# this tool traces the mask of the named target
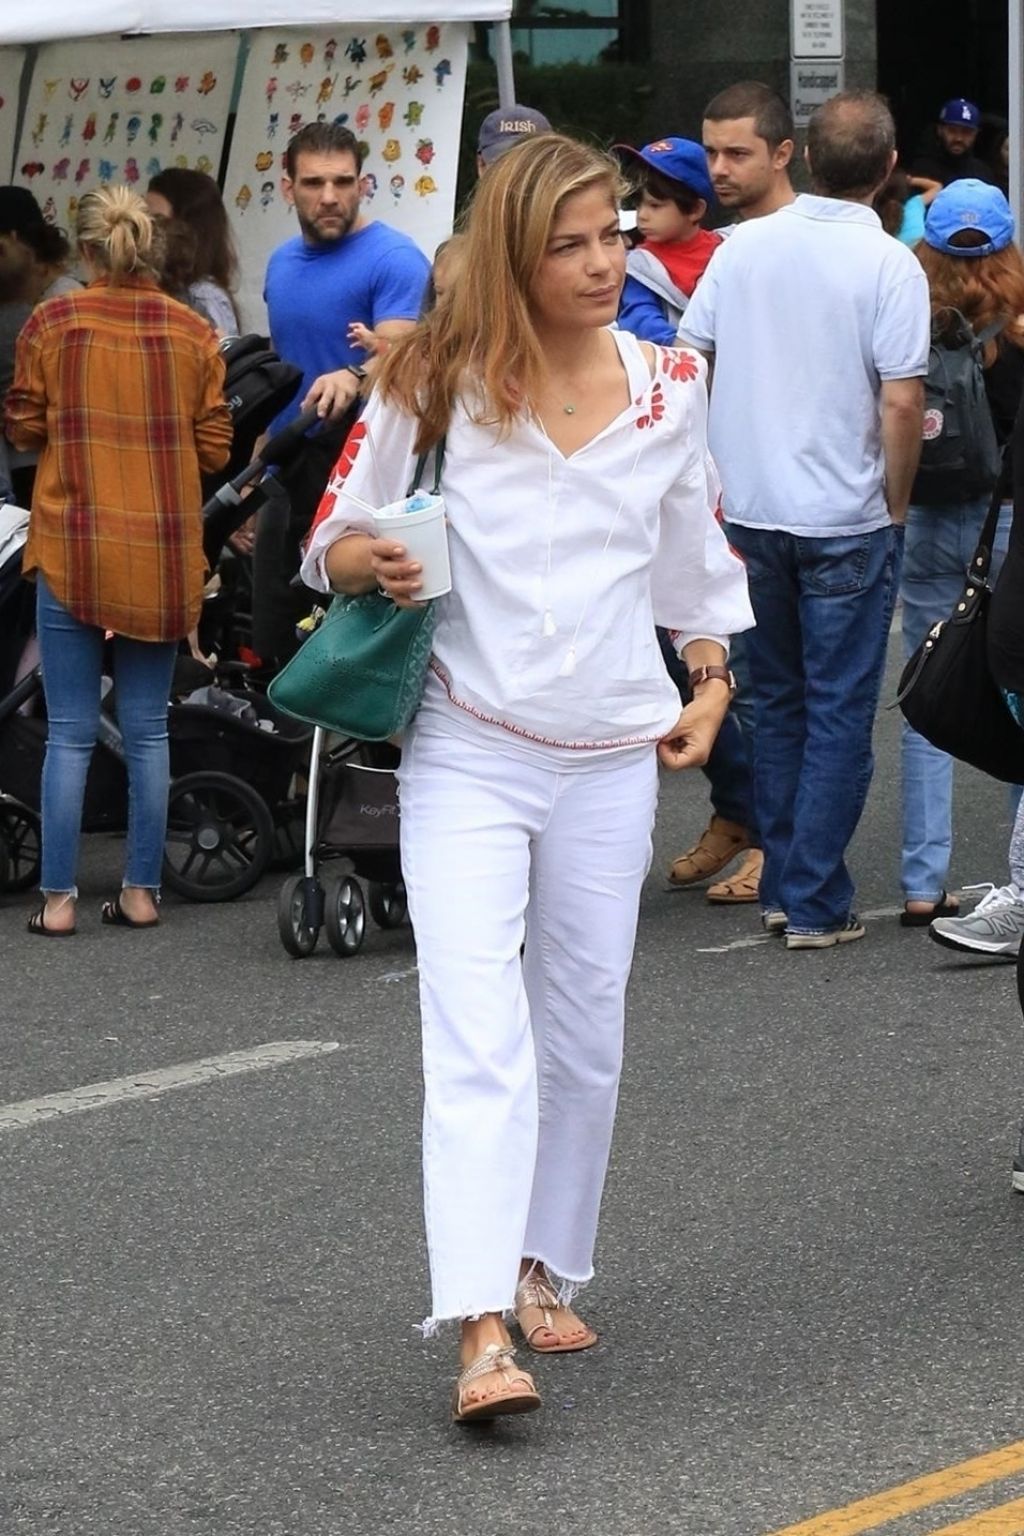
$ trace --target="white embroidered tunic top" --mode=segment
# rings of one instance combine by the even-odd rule
[[[659,740],[676,723],[681,705],[656,643],[655,623],[678,633],[677,646],[700,636],[722,640],[753,625],[744,570],[715,519],[719,481],[706,447],[706,365],[694,352],[656,348],[654,376],[636,337],[613,332],[629,381],[631,403],[597,436],[566,458],[533,419],[524,417],[503,441],[495,429],[475,424],[459,404],[449,425],[441,485],[447,511],[453,587],[440,603],[424,713],[469,717],[543,748],[567,749],[585,759]],[[396,407],[373,396],[342,452],[314,523],[300,574],[309,587],[328,590],[322,559],[331,544],[349,533],[373,533],[372,519],[357,501],[381,507],[404,497],[414,473],[416,421]]]

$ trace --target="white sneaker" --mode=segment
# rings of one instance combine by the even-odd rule
[[[971,913],[963,917],[933,919],[929,927],[929,936],[941,945],[958,950],[1016,958],[1024,935],[1024,896],[1012,885],[1001,887],[990,885],[988,891]]]

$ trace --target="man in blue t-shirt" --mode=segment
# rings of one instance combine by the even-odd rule
[[[390,341],[410,330],[418,318],[429,269],[428,260],[408,236],[363,216],[360,204],[361,152],[353,132],[337,124],[317,122],[304,127],[290,141],[285,152],[284,196],[296,209],[301,233],[272,252],[267,269],[264,292],[274,346],[283,358],[304,368],[303,386],[295,402],[277,421],[280,426],[306,406],[317,402],[321,416],[337,420],[356,398],[367,354],[348,339],[349,326],[358,321],[374,331],[379,340]]]

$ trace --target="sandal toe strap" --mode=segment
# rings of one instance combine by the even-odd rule
[[[524,1373],[514,1370],[515,1349],[511,1344],[505,1345],[491,1344],[459,1374],[457,1385],[460,1392],[473,1382],[483,1376],[497,1372],[503,1373],[509,1385],[515,1379],[523,1377]]]

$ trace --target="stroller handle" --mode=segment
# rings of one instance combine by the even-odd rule
[[[317,406],[313,405],[271,437],[258,455],[237,474],[218,489],[202,508],[204,550],[209,569],[214,567],[225,543],[249,515],[247,510],[239,511],[245,504],[241,492],[246,486],[263,477],[269,465],[287,463],[298,453],[310,427],[319,421]]]

